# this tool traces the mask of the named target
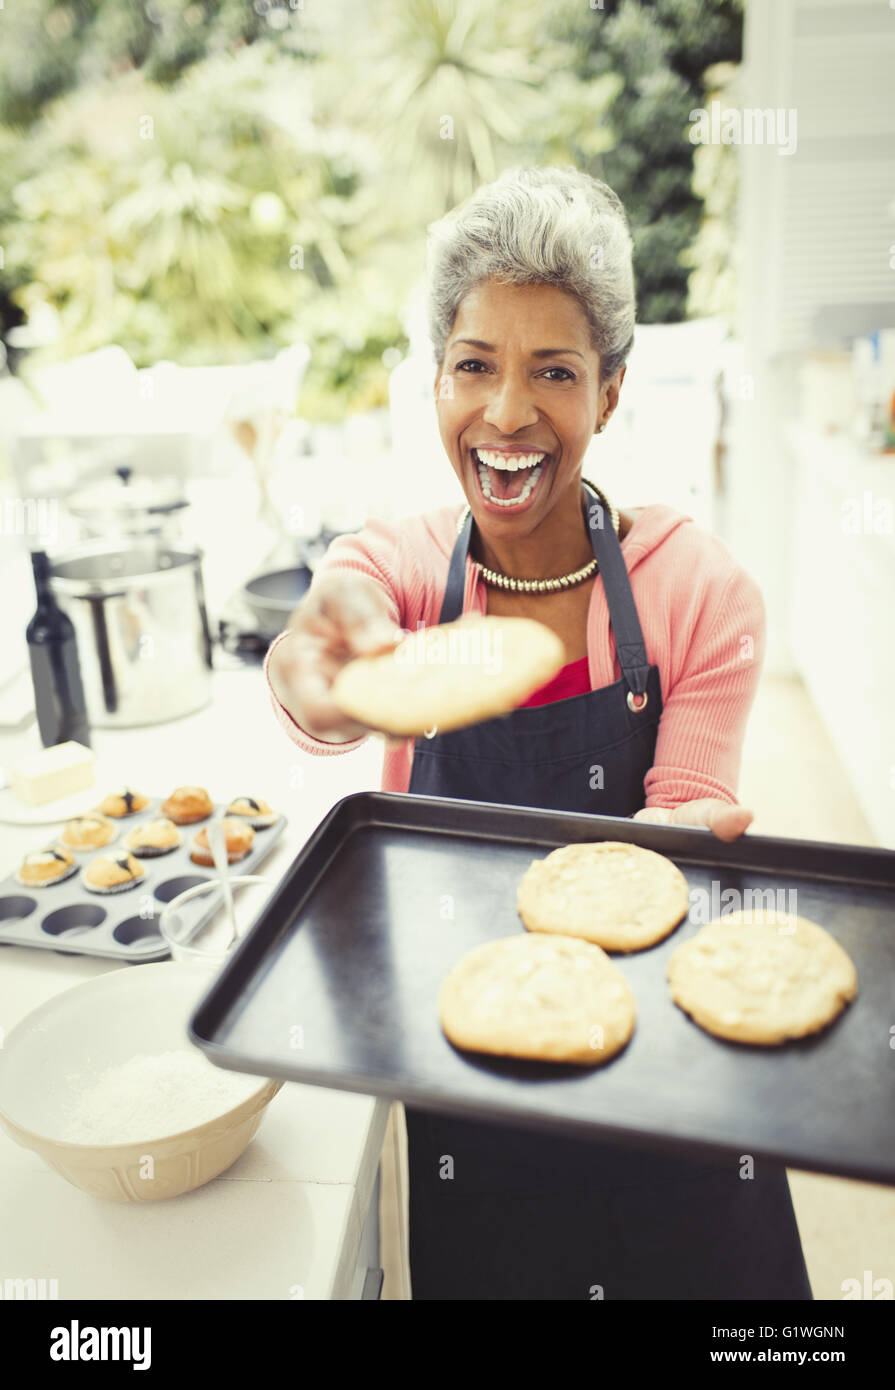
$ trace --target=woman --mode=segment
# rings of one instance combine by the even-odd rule
[[[581,479],[581,461],[592,435],[603,430],[616,407],[633,336],[635,307],[629,226],[622,204],[608,186],[570,168],[512,169],[433,227],[430,248],[430,324],[437,364],[435,391],[441,439],[469,503],[391,525],[376,522],[332,544],[289,631],[272,645],[267,667],[278,715],[295,742],[316,754],[352,749],[370,731],[341,714],[330,695],[335,672],[355,655],[388,647],[400,632],[472,612],[534,617],[561,636],[568,662],[557,677],[511,714],[454,733],[386,745],[384,789],[704,826],[725,841],[741,835],[753,817],[735,798],[742,741],[764,653],[764,608],[759,590],[719,541],[662,503],[618,515],[602,493]],[[811,1298],[785,1172],[774,1165],[700,1161],[435,1116],[407,1107],[411,1275],[414,1299]],[[522,589],[513,580],[558,580],[567,582]],[[453,1156],[454,1179],[442,1181],[446,1153]]]

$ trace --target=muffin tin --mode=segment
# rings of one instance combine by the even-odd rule
[[[178,894],[197,883],[216,880],[216,870],[195,864],[189,857],[193,836],[207,824],[209,819],[178,827],[183,838],[179,847],[161,856],[139,858],[146,875],[135,887],[117,893],[95,894],[82,885],[80,871],[96,857],[122,849],[124,836],[135,827],[162,814],[159,808],[163,798],[154,797],[143,811],[121,818],[119,836],[103,849],[74,852],[79,872],[54,884],[37,887],[22,887],[12,873],[0,881],[0,944],[12,944],[142,963],[167,958],[170,950],[160,933],[158,919],[165,905]],[[273,847],[287,825],[287,817],[280,815],[271,827],[256,831],[252,848],[246,856],[230,865],[232,874],[252,874]],[[194,913],[196,927],[209,919],[218,908],[221,896],[218,892],[185,905],[184,913]],[[56,836],[35,844],[35,850],[55,841]],[[227,803],[215,804],[215,815],[222,815]]]

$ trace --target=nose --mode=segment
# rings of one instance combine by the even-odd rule
[[[517,374],[505,373],[499,378],[495,378],[489,390],[488,400],[483,416],[484,422],[492,426],[503,437],[509,439],[517,432],[537,422],[539,418],[526,379]]]

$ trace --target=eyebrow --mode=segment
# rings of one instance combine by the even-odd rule
[[[543,358],[558,355],[575,355],[584,360],[583,355],[578,350],[563,348],[541,348],[533,351],[530,355],[536,358]],[[463,343],[476,347],[484,351],[493,352],[498,351],[494,346],[481,340],[466,338],[462,338],[455,341],[454,346]]]

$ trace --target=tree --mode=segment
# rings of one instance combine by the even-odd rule
[[[174,83],[182,72],[211,53],[230,50],[291,26],[297,31],[303,15],[283,0],[256,0],[256,4],[235,0],[90,0],[17,0],[3,9],[0,54],[0,123],[15,126],[33,125],[49,102],[79,87],[103,81],[127,69],[141,68],[148,79],[161,83]],[[271,22],[272,12],[279,11],[284,22]]]
[[[561,0],[562,32],[576,40],[581,74],[596,78],[611,73],[621,76],[620,89],[608,112],[615,137],[606,152],[590,159],[582,147],[581,166],[608,181],[627,207],[634,237],[639,319],[652,323],[673,322],[685,316],[688,300],[688,278],[694,262],[690,250],[699,234],[704,212],[702,187],[694,188],[694,148],[689,142],[689,112],[706,104],[706,70],[716,64],[740,62],[742,47],[742,0],[602,0],[598,9],[590,11],[573,0]],[[713,243],[714,264],[724,251]]]
[[[470,195],[479,184],[493,180],[506,164],[516,162],[562,163],[570,159],[573,141],[595,156],[612,142],[605,115],[622,84],[610,72],[595,80],[574,75],[577,44],[553,35],[549,10],[537,0],[517,0],[512,6],[478,0],[381,0],[375,11],[375,25],[358,25],[350,46],[329,55],[329,66],[322,68],[317,109],[323,115],[374,134],[384,160],[380,171],[403,206],[415,209],[406,220],[419,228]]]
[[[724,247],[736,182],[717,174],[718,151],[699,155],[694,187],[694,148],[687,139],[689,110],[705,103],[704,70],[739,58],[741,0],[606,0],[594,11],[577,0],[378,0],[375,7],[342,0],[306,6],[287,0],[14,0],[3,12],[0,63],[0,334],[43,301],[56,307],[64,333],[49,355],[67,356],[116,341],[142,366],[164,357],[186,363],[264,356],[301,336],[314,348],[301,403],[306,414],[331,418],[387,399],[388,368],[382,354],[404,343],[400,318],[408,290],[423,269],[426,225],[509,164],[574,164],[608,180],[626,204],[632,222],[641,319],[662,323],[685,315],[690,272],[697,307],[712,302],[713,286],[733,287]]]

